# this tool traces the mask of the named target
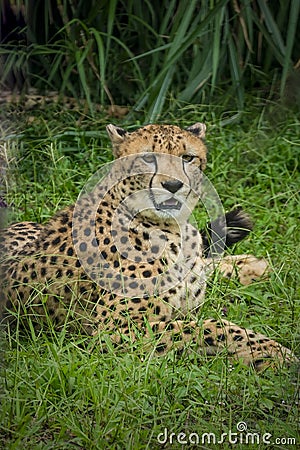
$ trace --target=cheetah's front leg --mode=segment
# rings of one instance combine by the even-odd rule
[[[201,327],[194,321],[187,322],[183,321],[158,322],[150,323],[151,331],[147,330],[146,334],[149,338],[152,332],[158,341],[156,349],[159,353],[164,353],[171,349],[182,349],[188,343],[192,343],[193,348],[197,351],[209,355],[215,355],[225,350],[232,359],[240,359],[247,365],[253,365],[257,370],[261,370],[271,365],[280,365],[297,360],[290,350],[284,347],[275,341],[261,334],[240,327],[226,320],[220,320],[210,319],[204,321]]]

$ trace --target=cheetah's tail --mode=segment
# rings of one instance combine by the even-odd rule
[[[226,225],[224,225],[224,217],[215,220],[207,224],[205,229],[200,232],[202,236],[204,249],[204,255],[206,256],[213,254],[220,253],[225,249],[233,245],[248,236],[253,227],[252,221],[251,220],[247,213],[245,213],[241,207],[238,207],[225,214]]]

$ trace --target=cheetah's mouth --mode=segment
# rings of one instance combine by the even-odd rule
[[[155,206],[157,210],[172,210],[170,209],[180,210],[182,203],[173,197],[170,198],[158,204],[156,203],[155,202]]]

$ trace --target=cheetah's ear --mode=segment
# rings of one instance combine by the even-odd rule
[[[205,136],[206,129],[206,125],[198,122],[186,128],[186,131],[188,131],[195,135],[199,138],[203,139]]]
[[[106,129],[113,145],[118,145],[123,141],[125,136],[128,132],[122,128],[119,127],[112,124],[110,124],[106,126]]]

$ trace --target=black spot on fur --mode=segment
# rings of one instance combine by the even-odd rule
[[[214,344],[214,340],[213,338],[209,336],[209,337],[204,338],[204,341],[207,346],[213,346]]]
[[[243,339],[244,338],[240,335],[235,335],[233,338],[234,341],[242,341]]]
[[[83,252],[85,252],[87,249],[87,244],[85,242],[81,242],[79,246],[79,250]]]
[[[65,250],[67,244],[66,243],[65,241],[59,248],[59,252],[63,253]]]
[[[167,347],[167,344],[163,343],[159,343],[156,347],[157,352],[160,353],[161,353],[165,351]]]

